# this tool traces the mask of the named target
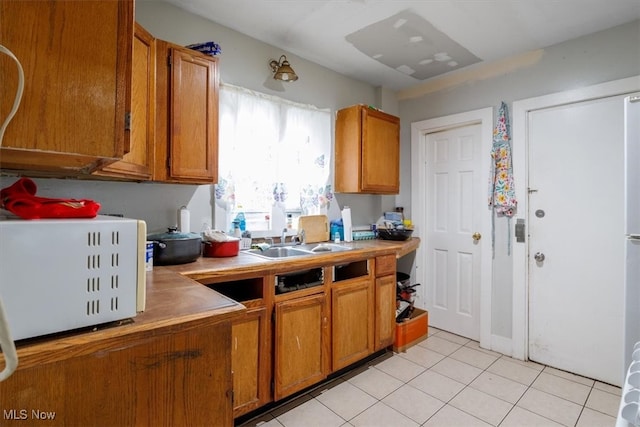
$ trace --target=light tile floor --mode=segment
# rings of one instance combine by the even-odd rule
[[[433,427],[502,426],[507,427],[542,426],[613,427],[620,398],[620,388],[535,363],[521,361],[480,348],[477,342],[430,327],[428,338],[402,353],[388,353],[263,415],[243,423],[243,427],[379,426],[388,427],[418,426]]]

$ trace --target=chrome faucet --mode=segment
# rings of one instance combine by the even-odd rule
[[[292,242],[296,242],[299,244],[305,244],[306,242],[306,238],[304,229],[299,229],[297,235],[292,236]]]
[[[286,242],[286,236],[287,228],[283,228],[280,241],[281,245],[284,245]]]

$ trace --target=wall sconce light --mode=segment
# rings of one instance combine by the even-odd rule
[[[292,68],[287,60],[285,55],[282,55],[278,61],[272,60],[270,62],[270,66],[274,74],[274,79],[283,81],[288,82],[294,81],[298,79],[298,77]]]

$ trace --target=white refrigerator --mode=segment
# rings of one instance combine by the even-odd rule
[[[624,377],[622,394],[616,427],[640,426],[640,415],[638,409],[640,405],[640,351],[640,93],[625,98],[625,206],[625,264],[624,309]]]
[[[624,333],[625,369],[630,366],[633,347],[640,339],[640,94],[637,95],[625,97],[625,238],[626,242],[625,257],[626,264],[625,279],[625,326]]]

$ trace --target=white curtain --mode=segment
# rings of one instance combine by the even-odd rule
[[[216,226],[227,226],[230,214],[241,204],[243,211],[272,212],[275,216],[284,215],[285,210],[301,210],[303,214],[325,213],[332,199],[331,134],[330,110],[322,110],[310,105],[304,105],[230,85],[222,84],[220,91],[219,153],[219,181],[216,187],[216,205],[227,213],[223,223],[216,218]]]

